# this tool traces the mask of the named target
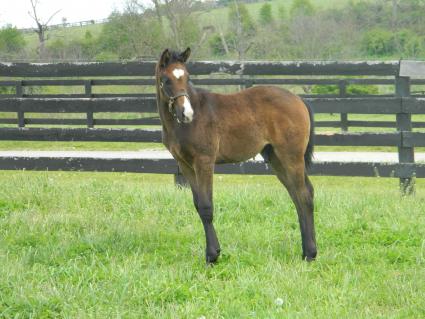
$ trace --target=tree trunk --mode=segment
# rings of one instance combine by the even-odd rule
[[[44,26],[38,23],[37,25],[37,29],[35,32],[37,33],[39,42],[38,53],[40,61],[45,59],[45,40],[46,42],[45,33],[45,28],[42,27]]]
[[[226,53],[226,55],[229,55],[229,51],[230,52],[228,47],[227,42],[224,36],[223,32],[220,25],[219,27],[218,25],[219,34],[221,41],[223,47]]]
[[[162,18],[160,10],[160,5],[158,0],[152,0],[153,4],[154,2],[156,16],[160,24],[162,25]]]

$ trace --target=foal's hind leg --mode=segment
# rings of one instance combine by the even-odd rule
[[[302,153],[298,158],[287,155],[276,147],[270,155],[270,160],[278,178],[287,189],[296,207],[300,226],[302,240],[303,258],[309,261],[315,259],[317,252],[315,236],[314,219],[313,210],[314,212],[314,205],[313,201],[314,197],[314,189],[305,171],[304,158]]]

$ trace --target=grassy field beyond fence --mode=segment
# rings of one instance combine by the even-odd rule
[[[417,180],[416,196],[400,197],[396,179],[313,177],[316,190],[316,223],[319,259],[311,264],[301,261],[300,235],[295,210],[286,193],[272,176],[215,176],[215,221],[223,252],[218,265],[207,268],[204,263],[204,236],[200,221],[192,205],[190,191],[174,188],[172,176],[140,174],[0,171],[2,184],[0,198],[0,318],[202,318],[351,318],[425,318],[425,180]]]

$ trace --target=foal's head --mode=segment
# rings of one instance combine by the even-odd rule
[[[160,99],[167,102],[169,112],[176,118],[179,123],[190,123],[193,119],[194,113],[188,92],[188,87],[189,75],[185,66],[185,63],[190,55],[190,48],[187,48],[184,52],[179,53],[166,49],[162,54],[156,68],[156,72],[157,88]]]

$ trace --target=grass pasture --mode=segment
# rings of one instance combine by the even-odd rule
[[[0,171],[2,186],[0,196],[0,318],[211,318],[425,318],[425,181],[417,179],[417,194],[411,197],[400,197],[397,188],[398,179],[313,177],[316,193],[316,222],[319,256],[317,261],[309,264],[301,260],[300,236],[294,207],[274,177],[230,176],[216,176],[215,183],[216,228],[223,248],[223,255],[215,267],[204,266],[204,239],[201,224],[193,208],[189,191],[174,188],[171,176],[140,174]]]

